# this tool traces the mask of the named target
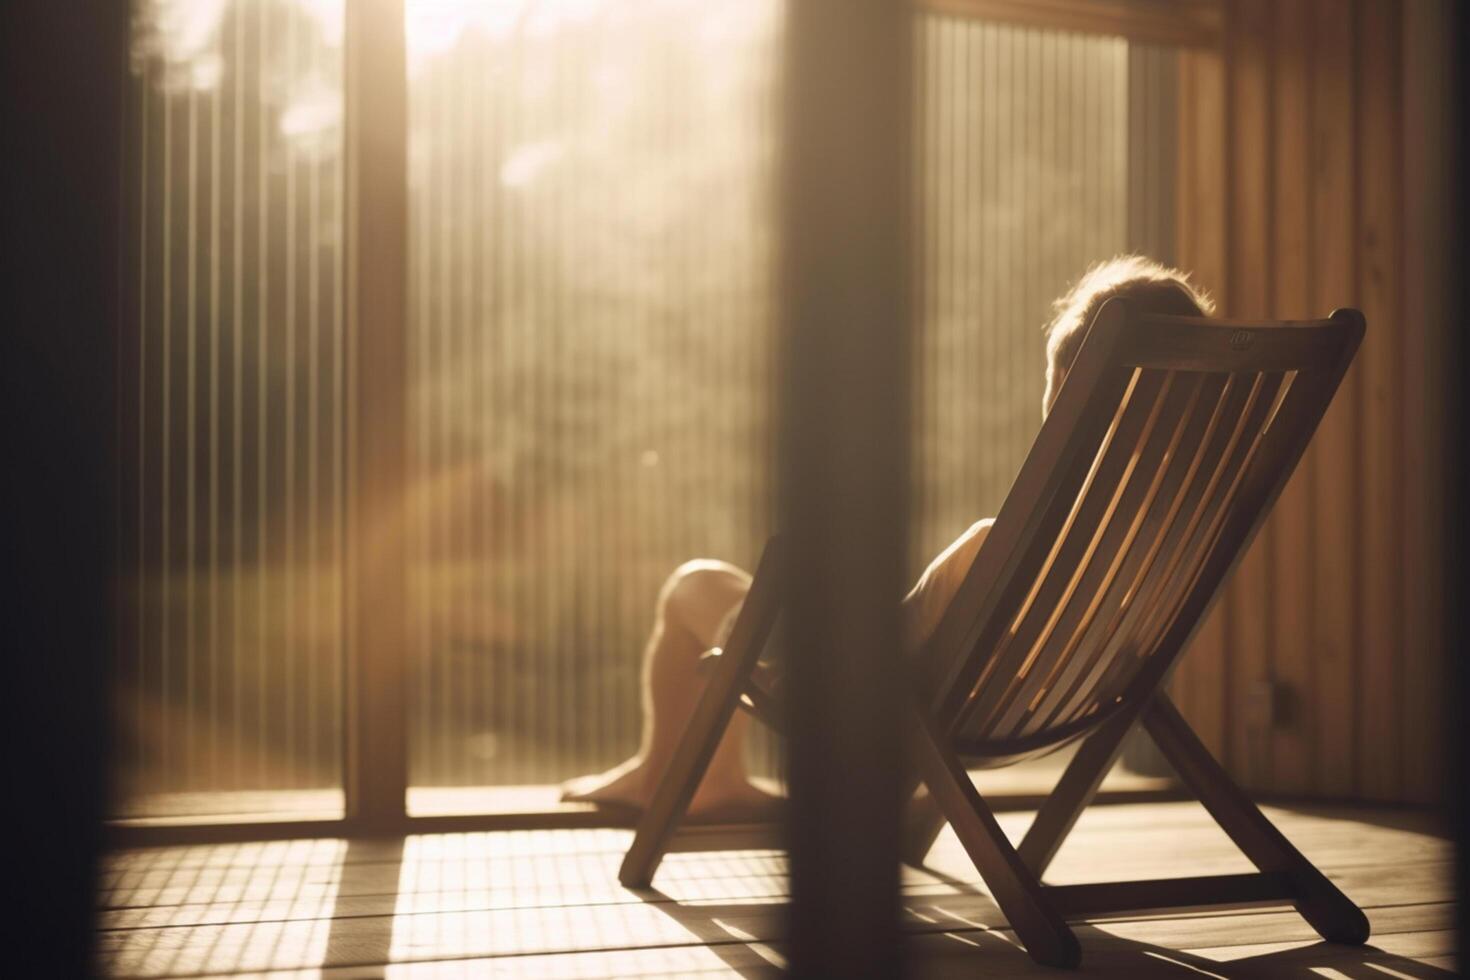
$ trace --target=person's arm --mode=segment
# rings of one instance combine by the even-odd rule
[[[993,519],[984,519],[973,524],[930,563],[903,601],[905,648],[910,651],[918,649],[934,630],[970,568],[993,523]]]

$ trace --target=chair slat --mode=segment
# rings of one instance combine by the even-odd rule
[[[1203,373],[1167,373],[1168,390],[1160,396],[1158,422],[1133,453],[1131,477],[1119,487],[1113,511],[1095,535],[1090,555],[1074,572],[1066,603],[1053,610],[1049,634],[1041,639],[1045,646],[1031,675],[1025,678],[1017,696],[981,731],[984,737],[1011,737],[1020,733],[1022,726],[1051,695],[1062,678],[1071,676],[1083,641],[1107,597],[1112,594],[1129,557],[1148,548],[1148,537],[1140,537],[1147,520],[1178,457],[1184,435],[1194,421],[1199,400],[1208,379]]]
[[[1054,611],[1063,608],[1076,582],[1073,571],[1084,564],[1097,530],[1104,525],[1120,490],[1126,486],[1136,448],[1156,423],[1162,404],[1159,395],[1167,380],[1160,372],[1135,372],[1126,392],[1115,409],[1111,425],[1091,460],[1079,459],[1075,465],[1089,467],[1087,475],[1070,506],[1068,516],[1039,568],[1031,575],[1027,595],[994,648],[989,665],[951,730],[955,732],[969,732],[1009,701],[1033,665]]]
[[[1263,418],[1228,487],[1219,491],[1220,501],[1211,518],[1209,527],[1201,537],[1203,545],[1188,566],[1179,569],[1172,580],[1165,583],[1171,591],[1155,603],[1152,615],[1139,629],[1134,645],[1134,656],[1121,659],[1097,684],[1098,703],[1105,703],[1120,696],[1131,683],[1141,660],[1158,648],[1179,615],[1186,599],[1195,588],[1211,553],[1219,547],[1237,547],[1224,538],[1224,530],[1242,500],[1244,483],[1251,469],[1258,466],[1277,467],[1276,459],[1262,460],[1262,450],[1266,443],[1266,437],[1295,383],[1297,372],[1283,374],[1265,375],[1266,384],[1274,388]]]
[[[1055,540],[1073,510],[1079,489],[1091,470],[1071,464],[1078,459],[1093,460],[1098,444],[1108,435],[1115,409],[1136,375],[1132,370],[1111,366],[1105,357],[1075,364],[1067,382],[1073,391],[1085,391],[1090,398],[1078,397],[1054,407],[973,564],[916,660],[916,685],[941,725],[949,724],[995,660],[981,651],[992,651],[1008,622],[1005,611],[1017,609],[1043,560],[1035,542]],[[1097,350],[1105,350],[1117,340],[1124,317],[1118,307],[1096,318],[1087,338]]]
[[[1005,607],[1020,610],[1010,618],[990,617],[986,630],[960,649],[971,662],[956,673],[956,682],[972,694],[983,688],[1008,649],[1009,625],[1024,617],[1037,600],[1045,569],[1056,562],[1060,547],[1077,519],[1088,489],[1121,426],[1141,374],[1131,370],[1115,384],[1105,386],[1119,400],[1109,408],[1108,424],[1097,433],[1097,442],[1083,445],[1057,483],[1059,488],[1038,517],[1034,540],[1054,542],[1046,552],[1033,548],[1023,554],[1001,599]],[[968,592],[976,575],[990,570],[985,567],[998,534],[993,528],[950,608],[959,613],[958,598]],[[949,710],[941,713],[941,720],[950,719],[949,730],[954,730],[953,721],[963,713],[970,697],[959,697]],[[991,651],[974,671],[963,670],[976,662],[967,655],[970,650]],[[941,621],[930,644],[941,640],[949,622]],[[1004,507],[996,525],[1009,518]]]
[[[1167,559],[1164,545],[1171,531],[1181,528],[1225,448],[1230,425],[1221,421],[1228,415],[1236,415],[1248,392],[1229,374],[1202,374],[1189,415],[1183,422],[1175,452],[1161,465],[1162,480],[1152,503],[1142,511],[1135,537],[1119,570],[1098,597],[1089,621],[1081,624],[1073,637],[1074,649],[1040,703],[1036,705],[1017,735],[1029,736],[1054,722],[1057,714],[1075,692],[1080,679],[1093,669],[1110,649],[1104,641],[1114,634],[1122,616],[1137,598],[1142,581],[1157,561]]]
[[[1031,590],[1041,601],[1021,612],[1011,624],[1002,672],[987,691],[974,700],[956,728],[970,735],[984,735],[1000,715],[1012,710],[1028,687],[1039,683],[1052,666],[1042,658],[1061,620],[1079,591],[1111,529],[1127,520],[1118,518],[1133,488],[1145,481],[1133,479],[1145,461],[1138,449],[1151,444],[1175,381],[1171,372],[1143,372],[1128,406],[1120,407],[1120,422],[1114,439],[1099,450],[1094,465],[1096,475],[1078,502],[1078,519],[1065,530],[1053,552],[1055,560],[1047,564]]]
[[[1087,674],[1057,715],[1058,724],[1067,724],[1113,700],[1131,680],[1141,661],[1153,652],[1218,539],[1218,535],[1271,416],[1283,378],[1279,373],[1259,374],[1249,380],[1248,397],[1218,463],[1162,566],[1157,564],[1140,584],[1140,597],[1122,618],[1115,634],[1102,640],[1109,655]]]

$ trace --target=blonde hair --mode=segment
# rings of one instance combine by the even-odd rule
[[[1054,317],[1045,328],[1047,365],[1042,417],[1049,412],[1059,392],[1062,381],[1081,347],[1088,326],[1104,302],[1115,297],[1127,298],[1148,313],[1207,316],[1214,313],[1214,303],[1207,294],[1189,282],[1188,274],[1165,266],[1139,255],[1120,255],[1093,265],[1054,305]]]

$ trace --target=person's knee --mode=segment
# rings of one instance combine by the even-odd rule
[[[671,574],[660,593],[660,612],[666,627],[678,628],[688,633],[703,647],[712,643],[720,623],[732,607],[742,600],[749,587],[750,576],[736,566],[718,560],[698,559],[683,563]]]

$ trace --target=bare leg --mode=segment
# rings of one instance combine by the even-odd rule
[[[607,772],[571,780],[563,786],[562,799],[644,808],[647,804],[684,731],[707,681],[698,659],[715,642],[718,626],[731,609],[743,600],[751,582],[748,573],[725,562],[702,560],[685,563],[672,574],[659,593],[653,630],[645,650],[642,699],[644,722],[642,744],[637,754]],[[743,744],[749,718],[737,711],[688,810],[690,816],[716,815],[742,819],[766,815],[776,799],[750,782],[744,763]]]

